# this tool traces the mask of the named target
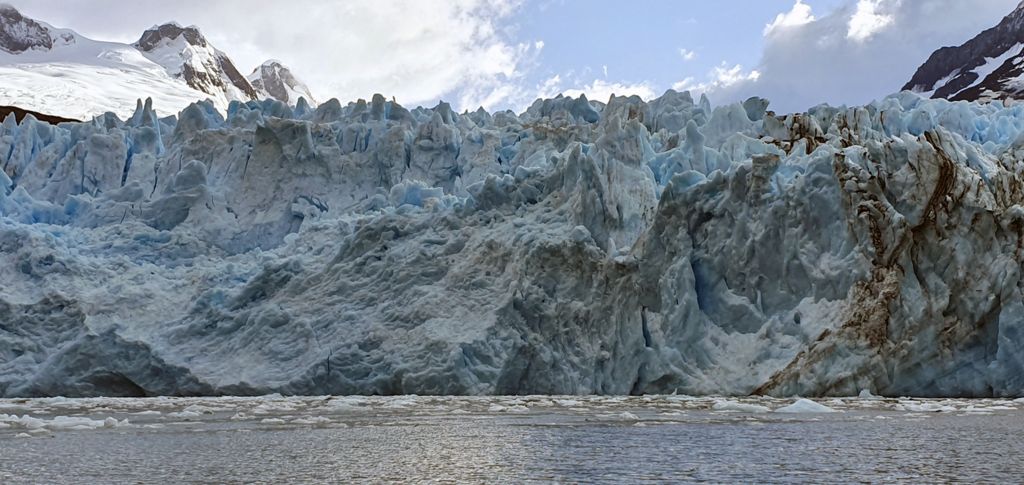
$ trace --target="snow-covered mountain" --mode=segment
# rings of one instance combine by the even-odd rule
[[[96,41],[68,29],[59,29],[43,22],[25,17],[10,5],[0,5],[0,105],[9,105],[68,118],[85,119],[110,111],[124,118],[133,114],[139,99],[152,98],[162,115],[175,114],[196,101],[208,99],[223,112],[231,101],[245,101],[274,97],[270,92],[257,91],[226,54],[212,46],[197,28],[170,23],[148,29],[135,44]],[[293,87],[285,95],[309,90],[288,71],[280,84]]]
[[[953,100],[983,101],[1024,98],[1024,1],[996,26],[984,31],[959,47],[943,47],[932,54],[903,88],[931,97]]]
[[[269,60],[255,69],[247,78],[261,98],[271,98],[294,106],[300,97],[305,98],[308,103],[317,104],[308,87],[293,74],[291,70],[278,60]]]
[[[189,87],[226,101],[247,101],[259,99],[259,95],[246,78],[241,74],[227,55],[211,46],[196,26],[182,27],[175,23],[169,23],[146,30],[140,40],[133,45],[140,50],[146,58],[164,67],[171,76],[184,80]]]
[[[190,106],[176,117],[158,118],[147,104],[125,122],[108,117],[57,126],[8,117],[0,134],[0,396],[256,394],[612,394],[645,393],[814,395],[963,396],[1024,396],[1024,113],[1018,108],[924,99],[908,91],[859,108],[817,106],[808,112],[776,117],[761,98],[713,108],[709,100],[671,91],[655,100],[616,96],[605,103],[562,97],[538,101],[524,113],[453,113],[449,105],[410,110],[377,94],[372,100],[291,108],[276,101],[239,105],[225,115],[208,102]]]
[[[8,53],[19,53],[29,49],[51,49],[53,41],[49,31],[44,25],[23,16],[12,6],[0,2],[0,49]]]

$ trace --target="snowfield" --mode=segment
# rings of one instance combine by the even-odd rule
[[[230,104],[225,114],[208,102],[190,105],[175,117],[159,118],[147,102],[125,121],[110,113],[84,123],[54,126],[9,118],[0,127],[0,370],[0,396],[98,396],[314,394],[602,394],[659,393],[802,396],[1024,396],[1024,313],[1020,274],[1024,248],[1024,108],[930,101],[907,92],[855,109],[819,106],[805,113],[777,117],[760,98],[712,108],[709,100],[671,91],[650,102],[615,96],[605,103],[563,97],[538,101],[524,113],[454,113],[447,104],[409,110],[378,95],[369,102],[288,105],[272,100]]]
[[[0,104],[13,105],[43,113],[85,120],[103,112],[112,111],[123,117],[130,116],[139,97],[154,99],[164,114],[174,114],[197,100],[212,98],[224,110],[228,101],[191,88],[169,74],[166,68],[152,61],[130,45],[92,40],[66,29],[59,29],[43,24],[56,40],[50,50],[30,50],[16,54],[0,51]]]
[[[301,96],[313,101],[309,88],[279,61],[267,61],[246,78],[227,55],[210,44],[196,26],[183,27],[173,22],[153,27],[145,31],[138,42],[130,44],[92,40],[72,30],[59,28],[24,16],[10,5],[0,2],[0,89],[0,104],[73,119],[87,120],[110,111],[123,118],[131,116],[139,99],[152,98],[160,115],[174,115],[198,100],[207,100],[223,113],[232,101],[275,99],[294,107]]]

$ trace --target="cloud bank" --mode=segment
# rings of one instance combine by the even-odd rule
[[[707,91],[715,102],[730,102],[757,95],[772,100],[772,108],[779,112],[800,111],[826,101],[832,104],[863,104],[899,90],[933,51],[943,46],[960,44],[995,24],[1016,7],[1018,0],[965,1],[961,0],[867,0],[851,1],[825,16],[816,18],[810,6],[798,0],[790,11],[781,14],[765,28],[765,44],[761,62],[748,71],[739,66],[717,68],[704,82],[682,81],[676,87]]]
[[[790,9],[763,20],[762,45],[730,46],[734,50],[762,49],[761,61],[744,66],[726,58],[716,65],[707,50],[691,43],[682,48],[679,43],[637,44],[637,55],[648,60],[649,69],[630,69],[627,79],[608,76],[608,65],[570,68],[544,64],[545,41],[553,47],[564,38],[520,38],[517,14],[533,0],[178,0],[7,0],[29,15],[101,40],[136,41],[144,28],[171,20],[200,26],[214,44],[227,52],[245,72],[269,58],[283,59],[322,100],[333,96],[345,101],[381,93],[407,105],[432,105],[442,98],[458,109],[523,109],[538,97],[587,94],[590,99],[605,101],[611,93],[651,98],[668,88],[709,93],[713,102],[725,103],[756,95],[770,99],[778,112],[803,110],[818,103],[859,104],[890,94],[901,87],[934,50],[945,45],[958,45],[992,25],[1015,7],[1018,0],[847,0],[832,12],[814,12],[812,0],[795,0]],[[707,43],[730,43],[729,26],[719,26]],[[681,75],[698,64],[711,71],[700,75]],[[686,16],[690,13],[679,5],[665,14]],[[621,42],[637,41],[624,29]],[[665,77],[664,70],[680,70]]]

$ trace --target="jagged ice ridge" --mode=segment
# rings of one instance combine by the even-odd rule
[[[159,118],[147,102],[126,122],[109,113],[84,123],[48,124],[9,117],[0,130],[0,396],[66,395],[401,394],[647,393],[817,395],[1016,396],[1024,394],[1024,310],[1022,297],[1024,108],[930,100],[905,92],[861,108],[814,107],[807,113],[776,116],[762,99],[712,108],[709,100],[671,91],[652,101],[617,96],[604,103],[563,97],[537,101],[524,113],[454,113],[447,104],[410,110],[376,95],[370,102],[285,105],[276,101],[232,102],[225,115],[208,103],[193,104],[175,117]]]

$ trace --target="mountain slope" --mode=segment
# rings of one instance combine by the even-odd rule
[[[163,67],[152,62],[130,45],[95,41],[69,30],[57,29],[42,23],[53,40],[52,48],[32,48],[18,54],[0,52],[0,103],[71,118],[87,119],[110,110],[123,118],[133,113],[138,98],[153,98],[156,103],[165,107],[163,114],[171,114],[198,100],[209,98],[209,94],[191,88],[183,82],[170,76]],[[213,99],[220,106],[226,106],[226,102]]]
[[[10,5],[0,4],[0,105],[10,105],[67,118],[86,119],[110,111],[125,119],[134,113],[139,99],[152,98],[161,115],[175,114],[194,102],[209,99],[218,110],[225,111],[231,101],[250,101],[274,96],[265,91],[257,91],[226,54],[212,46],[198,29],[170,23],[148,29],[135,44],[96,41],[71,30],[56,28],[44,22],[25,17]],[[269,73],[279,76],[266,84],[282,87],[293,105],[292,94],[308,95],[308,89],[285,68]]]
[[[257,93],[247,79],[241,74],[227,55],[213,47],[195,26],[182,27],[175,23],[169,23],[146,30],[140,40],[133,45],[148,59],[164,67],[171,76],[184,80],[189,87],[228,101],[246,101],[258,99]]]
[[[1024,1],[1008,15],[996,26],[985,31],[958,47],[943,47],[932,54],[903,88],[934,98],[943,98],[951,100],[986,101],[1001,99],[1018,99],[1024,97]]]
[[[41,48],[48,49],[52,47],[52,40],[46,27],[31,19],[23,17],[16,9],[7,4],[0,3],[0,49],[9,53],[19,53],[32,48]]]
[[[304,98],[312,105],[318,104],[313,97],[308,87],[294,75],[290,69],[277,60],[268,60],[247,77],[259,95],[261,99],[269,98],[284,102],[290,105],[295,105],[300,97]]]

